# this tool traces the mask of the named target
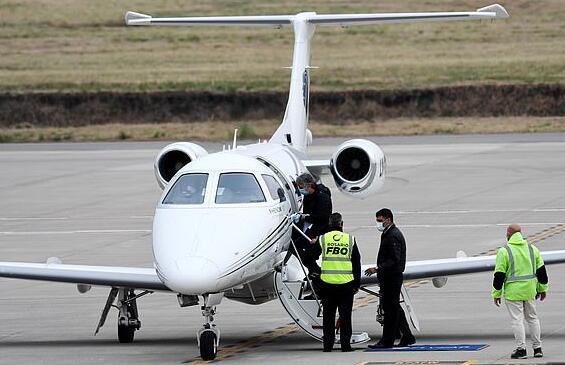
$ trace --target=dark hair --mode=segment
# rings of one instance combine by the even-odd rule
[[[298,176],[296,180],[297,184],[302,185],[308,185],[315,189],[316,187],[316,182],[314,178],[308,173],[304,173],[299,176]]]
[[[342,216],[340,213],[336,212],[335,212],[331,214],[329,218],[329,226],[334,229],[341,228],[343,224]]]
[[[385,218],[385,219],[390,218],[391,221],[393,221],[393,214],[391,210],[387,208],[383,208],[376,212],[376,217],[380,217],[378,216]]]

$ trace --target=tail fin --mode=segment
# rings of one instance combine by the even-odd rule
[[[165,18],[154,18],[148,15],[132,12],[127,12],[125,18],[126,25],[168,25],[193,26],[197,25],[232,26],[259,26],[279,28],[289,26],[293,27],[295,38],[292,69],[288,102],[282,123],[270,140],[271,142],[291,145],[295,148],[304,151],[308,145],[309,135],[307,130],[309,102],[309,93],[310,45],[316,26],[337,25],[343,26],[434,21],[472,20],[506,18],[510,15],[501,5],[495,4],[469,12],[438,12],[416,13],[381,13],[359,14],[317,14],[313,12],[307,12],[293,15],[254,16],[185,17]]]

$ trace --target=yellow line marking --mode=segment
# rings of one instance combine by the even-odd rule
[[[299,327],[293,323],[287,325],[254,337],[240,343],[220,349],[215,359],[211,361],[206,361],[199,359],[195,359],[189,362],[191,364],[207,364],[216,361],[223,360],[236,354],[245,351],[250,348],[258,346],[261,344],[272,341],[283,336],[293,333],[299,330]]]
[[[477,360],[469,360],[467,361],[462,363],[461,365],[472,365],[477,363]]]

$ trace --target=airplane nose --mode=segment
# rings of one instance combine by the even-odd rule
[[[176,292],[189,295],[209,293],[217,291],[217,284],[220,272],[218,266],[212,261],[203,257],[184,257],[175,260],[175,268],[167,273],[167,279],[165,284],[172,290]]]

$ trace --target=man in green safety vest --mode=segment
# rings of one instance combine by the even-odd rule
[[[493,282],[492,296],[496,306],[500,306],[502,296],[503,296],[511,318],[512,327],[516,343],[516,349],[510,356],[514,359],[523,359],[527,358],[525,338],[524,318],[528,324],[533,345],[534,357],[543,357],[540,322],[537,316],[535,304],[535,299],[544,300],[548,289],[548,278],[544,263],[538,249],[526,241],[521,234],[521,226],[512,223],[507,229],[508,244],[498,250]]]
[[[323,332],[324,352],[331,352],[335,341],[335,323],[336,309],[339,309],[341,352],[347,352],[352,351],[350,343],[352,332],[351,316],[354,294],[358,291],[360,283],[361,263],[360,254],[353,236],[343,232],[343,221],[340,213],[334,213],[330,215],[329,224],[331,231],[319,237],[319,242],[321,250],[321,294],[323,309]]]

